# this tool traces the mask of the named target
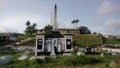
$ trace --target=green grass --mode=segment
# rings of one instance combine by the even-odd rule
[[[27,37],[32,38],[36,36],[29,36],[31,37],[24,35],[20,36],[18,36],[18,41],[23,40],[29,38]]]
[[[87,34],[82,35],[76,34],[77,35],[73,35],[73,45],[76,46],[101,46],[102,45],[102,41],[101,36],[99,36]]]
[[[24,40],[30,38],[34,40],[31,40],[27,42],[22,44],[18,44],[19,45],[27,46],[28,45],[28,46],[35,45],[36,44],[36,39],[35,39],[35,36],[33,35],[34,36],[29,37],[25,35],[24,36],[20,36],[18,38],[19,43],[21,40]],[[34,39],[33,39],[34,38]]]
[[[14,43],[15,42],[9,41],[0,41],[0,46],[3,46]]]
[[[35,46],[36,44],[36,40],[34,39],[32,40],[31,40],[25,43],[21,44],[18,45],[20,46]]]
[[[93,68],[97,65],[99,64],[99,66],[101,66],[103,68],[109,68],[109,65],[112,60],[117,60],[114,62],[120,63],[120,58],[119,58],[120,56],[116,57],[112,56],[109,55],[109,56],[102,57],[97,55],[93,55],[81,56],[74,55],[70,56],[63,56],[59,55],[55,58],[57,59],[53,59],[48,56],[46,57],[46,61],[44,61],[40,59],[28,60],[29,59],[23,60],[19,61],[21,60],[14,60],[10,63],[7,65],[1,67],[4,68],[53,68],[58,66],[59,68],[59,66],[66,67],[72,66],[76,66],[80,67],[78,66],[82,67],[80,66],[85,67],[89,66],[88,65],[92,66],[91,65],[93,66],[88,68]]]
[[[81,34],[77,34],[73,35],[73,40],[75,45],[80,46],[100,46],[104,43],[105,44],[120,44],[120,39],[114,38],[109,38],[101,37],[101,35],[97,35],[85,34],[79,35]]]
[[[107,44],[120,44],[120,39],[112,38],[104,38],[104,42]]]
[[[72,55],[74,56],[70,56],[64,57],[61,64],[66,65],[73,65],[86,64],[91,64],[103,62],[105,61],[101,59],[103,59],[103,57],[97,56],[82,56]]]
[[[15,59],[21,56],[22,53],[10,53],[2,52],[4,53],[0,53],[0,56],[3,56],[10,55]]]
[[[22,52],[19,51],[15,49],[9,48],[5,48],[7,49],[0,50],[0,56],[10,55],[14,57],[12,58],[16,58],[15,59],[21,56]]]

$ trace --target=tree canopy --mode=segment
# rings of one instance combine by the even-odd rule
[[[77,18],[76,20],[72,20],[71,24],[72,23],[75,29],[75,26],[77,29],[77,25],[79,21]],[[76,23],[76,27],[75,25]]]
[[[80,34],[91,34],[91,31],[87,28],[89,27],[81,26],[77,28],[80,30]]]
[[[46,34],[50,34],[52,30],[52,26],[50,25],[46,25],[44,28],[45,35]]]
[[[27,21],[26,24],[27,27],[26,28],[24,32],[25,32],[25,35],[29,36],[33,36],[31,35],[37,32],[36,26],[38,25],[35,23],[31,24],[31,22],[29,21]]]

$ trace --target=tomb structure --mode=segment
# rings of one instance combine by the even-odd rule
[[[46,35],[47,34],[41,33],[37,34],[36,37],[36,45],[35,56],[38,56],[42,54],[47,54],[51,56],[56,56],[56,54],[63,53],[61,54],[66,53],[71,53],[72,51],[72,41],[73,43],[72,35],[68,33],[69,34],[61,34],[58,30],[57,14],[57,6],[55,3],[54,12],[54,17],[52,28],[53,26],[51,33]]]

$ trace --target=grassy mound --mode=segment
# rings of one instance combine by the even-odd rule
[[[76,34],[77,35],[73,35],[73,45],[76,46],[101,46],[102,45],[102,41],[101,36],[94,35],[86,34],[82,35]]]

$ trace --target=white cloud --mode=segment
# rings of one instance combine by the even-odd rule
[[[12,16],[10,17],[5,18],[1,21],[0,22],[0,26],[1,24],[0,31],[3,32],[18,32],[19,29],[21,33],[22,28],[24,28],[24,24],[23,26],[24,23],[22,19],[21,21],[21,18],[16,16]]]
[[[37,23],[38,27],[37,25],[38,29],[39,29],[45,26],[45,25],[47,21],[46,19],[41,17],[41,18],[35,15],[26,15],[25,14],[21,15],[9,16],[1,20],[0,21],[0,32],[18,32],[23,33],[23,30],[24,32],[26,25],[25,27],[25,23],[27,22],[28,19],[31,23]]]
[[[38,1],[40,0],[35,1],[33,0],[18,1],[16,0],[0,0],[0,9],[1,11],[1,8],[3,8],[3,11],[2,12],[0,11],[0,32],[19,32],[23,33],[24,30],[26,26],[25,25],[26,21],[28,20],[32,23],[37,23],[37,28],[40,29],[44,27],[47,22],[49,24],[50,23],[49,14],[50,10],[49,12],[50,7],[45,3],[41,1],[43,0]],[[29,2],[29,4],[25,4],[27,3]],[[3,7],[4,6],[6,7]]]
[[[110,19],[111,20],[107,20],[104,25],[104,28],[105,32],[109,33],[110,34],[116,35],[120,35],[120,20]]]
[[[103,34],[117,35],[119,35],[120,37],[120,19],[110,19],[103,21],[99,20],[95,22],[94,21],[94,26],[91,26],[95,28],[92,28],[92,31],[98,32],[99,34],[99,32]]]
[[[105,14],[116,13],[120,12],[120,7],[116,4],[110,1],[103,1],[100,5],[98,9],[98,13],[101,14]]]

